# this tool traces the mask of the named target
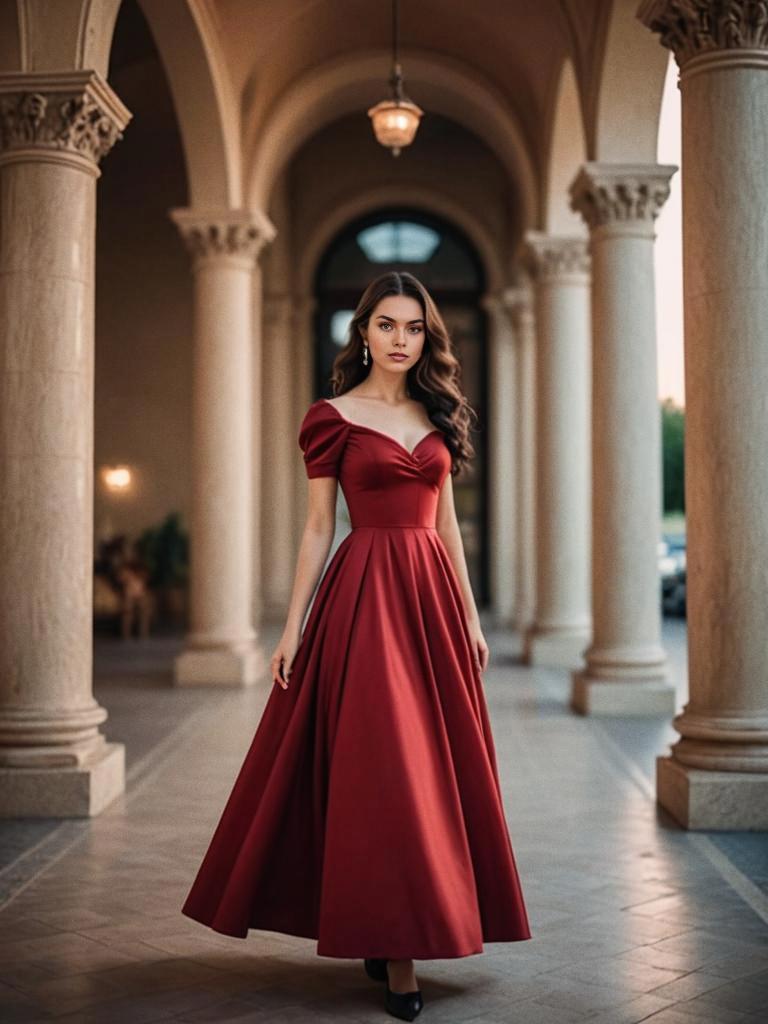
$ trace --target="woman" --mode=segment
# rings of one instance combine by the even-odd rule
[[[318,939],[317,955],[364,959],[367,974],[386,983],[385,1007],[393,1016],[412,1021],[424,1005],[412,960],[460,957],[482,952],[484,942],[527,940],[531,935],[502,805],[494,747],[481,679],[489,658],[469,580],[453,502],[452,477],[473,454],[468,438],[471,410],[459,387],[459,369],[446,328],[430,295],[412,274],[391,272],[369,284],[350,323],[348,343],[334,363],[332,399],[318,399],[306,410],[298,435],[309,483],[309,506],[285,628],[270,662],[275,686],[182,912],[218,931],[243,938],[252,927]],[[320,577],[334,537],[337,480],[344,492],[353,525]],[[300,625],[317,585],[303,633]]]

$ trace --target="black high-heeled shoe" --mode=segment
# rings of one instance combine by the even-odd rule
[[[388,1014],[398,1018],[402,1021],[411,1021],[416,1019],[421,1012],[424,1005],[424,998],[419,987],[410,992],[393,992],[389,985],[389,976],[388,961],[384,961],[384,969],[387,975],[387,992],[384,1001],[384,1007]]]
[[[364,962],[366,972],[371,979],[379,981],[388,981],[387,960],[383,958],[365,958]]]
[[[391,990],[387,979],[385,1003],[385,1008],[388,1013],[402,1020],[413,1021],[420,1012],[423,1006],[423,998],[420,989],[405,993],[398,993]]]

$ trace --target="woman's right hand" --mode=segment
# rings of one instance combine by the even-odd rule
[[[298,637],[289,636],[284,633],[277,645],[271,658],[270,665],[273,682],[277,683],[284,689],[288,689],[288,681],[292,669],[292,665],[299,642]]]

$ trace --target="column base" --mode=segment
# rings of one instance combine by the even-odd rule
[[[0,818],[21,817],[52,817],[56,818],[89,817],[97,815],[125,791],[125,746],[121,743],[105,743],[94,760],[81,765],[25,768],[19,767],[0,767]]]
[[[514,614],[500,609],[493,609],[490,616],[490,621],[494,630],[502,631],[506,633],[512,633],[516,632],[516,626]]]
[[[552,667],[575,668],[583,663],[583,654],[590,641],[590,631],[567,632],[563,631],[543,632],[533,625],[523,635],[523,659],[526,664]]]
[[[768,773],[756,773],[703,770],[682,765],[671,755],[656,758],[656,782],[657,800],[684,828],[692,830],[747,831],[768,831]]]
[[[571,709],[585,715],[656,717],[672,718],[676,710],[676,689],[664,678],[650,678],[612,679],[589,677],[589,668],[572,672]]]
[[[523,641],[527,632],[534,629],[534,620],[532,612],[523,610],[516,612],[512,622],[512,629],[517,632]]]
[[[183,686],[209,685],[216,686],[246,686],[255,684],[262,678],[268,666],[261,647],[255,644],[244,648],[190,648],[178,655],[174,663],[174,681],[176,685]]]

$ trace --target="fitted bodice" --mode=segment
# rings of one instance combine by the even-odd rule
[[[451,457],[442,432],[436,428],[421,438],[410,453],[397,439],[376,429],[347,420],[331,403],[319,398],[308,408],[300,428],[299,438],[308,477],[330,476],[338,479],[349,510],[352,528],[371,527],[411,527],[434,528],[440,489],[451,467]]]

